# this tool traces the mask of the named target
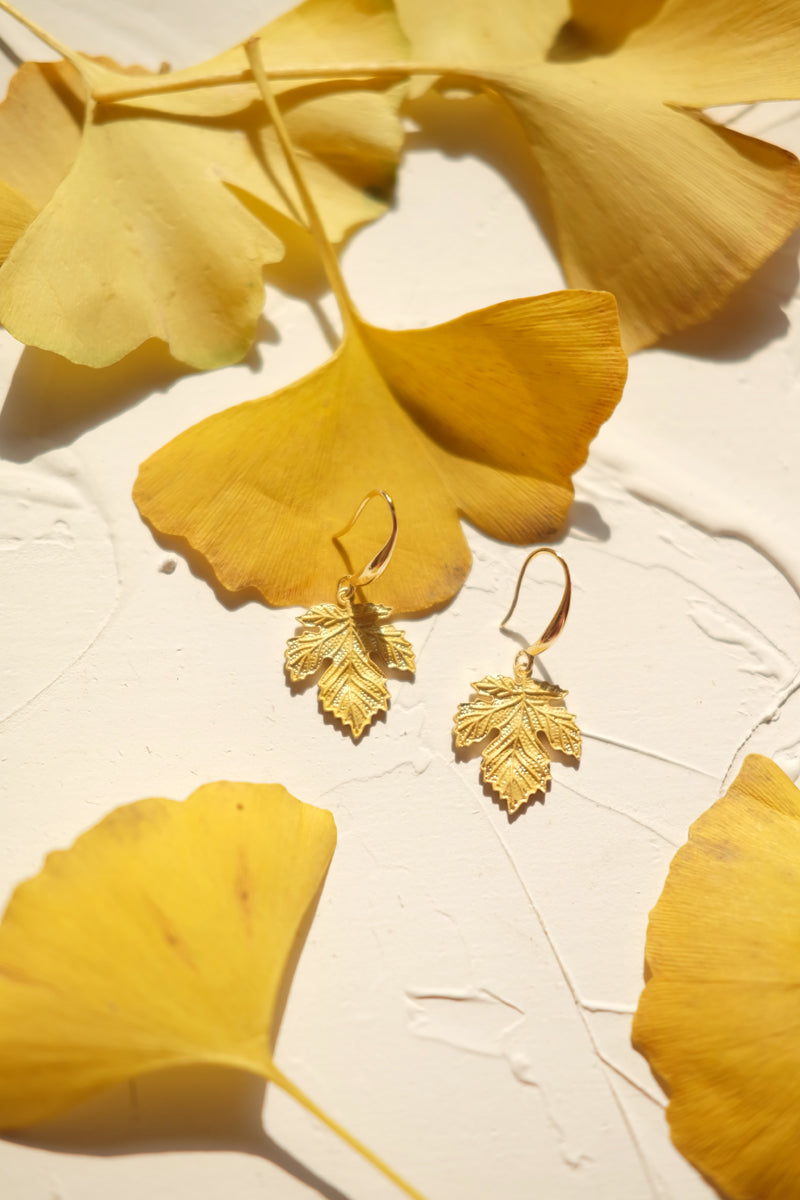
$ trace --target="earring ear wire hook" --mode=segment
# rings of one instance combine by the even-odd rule
[[[354,589],[371,583],[383,573],[388,565],[393,553],[397,539],[398,527],[396,512],[391,496],[383,490],[373,489],[363,498],[348,524],[332,536],[336,541],[352,529],[365,507],[373,498],[382,497],[388,506],[392,524],[390,535],[383,547],[370,559],[360,571],[344,577],[339,583],[338,590],[344,589],[351,594]]]
[[[519,654],[527,655],[528,663],[519,665],[530,670],[534,658],[554,643],[564,628],[569,613],[571,598],[571,578],[568,566],[563,557],[550,547],[540,547],[530,553],[523,564],[519,574],[514,595],[510,609],[500,624],[501,629],[506,625],[516,608],[524,575],[529,564],[537,555],[546,554],[556,559],[560,563],[564,573],[565,583],[561,599],[555,614],[538,640]]]

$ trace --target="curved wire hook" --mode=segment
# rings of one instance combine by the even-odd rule
[[[365,565],[359,572],[343,577],[339,584],[339,588],[352,589],[366,585],[378,578],[386,569],[393,553],[397,539],[398,527],[396,512],[391,496],[383,490],[373,489],[362,500],[348,524],[332,536],[336,541],[352,529],[365,507],[373,498],[382,497],[388,505],[392,523],[391,531],[388,539],[384,545]]]
[[[529,670],[535,656],[541,653],[554,643],[564,628],[569,611],[571,599],[571,578],[568,566],[563,557],[550,547],[540,547],[531,552],[526,559],[519,574],[513,600],[510,608],[500,625],[501,629],[506,625],[516,607],[520,592],[522,581],[529,563],[540,554],[547,554],[555,558],[562,566],[565,578],[565,584],[560,603],[553,617],[538,640],[520,653],[526,655],[528,659],[527,669]]]

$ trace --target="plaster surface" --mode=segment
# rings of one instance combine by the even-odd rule
[[[719,796],[750,749],[772,756],[795,780],[800,772],[800,542],[797,537],[800,371],[797,242],[784,248],[713,323],[632,358],[626,394],[578,477],[571,520],[557,544],[571,566],[575,589],[570,623],[545,660],[549,676],[567,689],[585,735],[580,769],[556,763],[549,793],[512,822],[480,785],[476,758],[454,759],[450,735],[453,710],[481,674],[510,668],[516,645],[498,630],[525,552],[467,531],[475,563],[464,589],[444,612],[402,623],[418,650],[416,680],[393,682],[391,710],[357,746],[319,716],[314,689],[292,694],[283,679],[283,650],[296,614],[251,603],[227,609],[182,560],[158,547],[129,496],[139,462],[182,429],[224,406],[274,390],[323,361],[329,351],[318,315],[300,300],[269,286],[264,338],[243,364],[208,375],[180,375],[155,359],[144,387],[118,395],[113,414],[100,416],[106,382],[0,335],[0,563],[4,571],[0,705],[0,901],[43,860],[117,805],[152,794],[183,798],[201,783],[220,778],[281,782],[298,797],[334,811],[340,842],[291,992],[275,1058],[305,1091],[434,1200],[711,1200],[716,1194],[670,1145],[662,1090],[630,1043],[630,1020],[641,988],[646,919],[689,824]],[[190,1078],[152,1077],[93,1101],[68,1118],[0,1146],[0,1192],[5,1200],[203,1200],[230,1195],[239,1200],[386,1200],[399,1194],[288,1098],[251,1080],[200,1072]],[[392,327],[432,324],[473,307],[562,287],[559,269],[518,193],[499,172],[514,132],[498,130],[484,100],[419,103],[393,211],[351,240],[342,267],[365,316]],[[26,12],[73,46],[133,63],[186,65],[225,47],[290,5],[272,0],[186,5],[180,0],[25,0]],[[726,111],[733,125],[800,152],[800,116],[792,104]],[[535,637],[558,599],[559,576],[543,568],[538,587],[526,589],[514,627]],[[51,56],[9,18],[1,17],[0,37],[23,57]],[[336,312],[325,294],[318,307],[335,324]]]

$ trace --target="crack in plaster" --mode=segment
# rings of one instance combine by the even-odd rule
[[[631,822],[659,839],[668,845],[677,849],[679,844],[660,830],[628,812],[611,804],[605,803],[590,796],[580,791],[572,785],[562,780],[559,785],[577,798],[598,808],[611,812],[620,817]]]
[[[654,750],[650,750],[632,743],[584,730],[583,734],[584,738],[593,740],[641,755],[648,758],[671,765],[708,779],[717,780],[717,776],[706,771],[701,768],[685,762],[660,753]],[[620,812],[620,816],[625,814]]]
[[[598,1056],[605,1066],[641,1095],[662,1110],[666,1109],[667,1101],[664,1097],[651,1092],[643,1085],[637,1081],[625,1071],[609,1057],[598,1051]]]
[[[573,1152],[569,1149],[566,1132],[549,1105],[546,1092],[534,1075],[532,1063],[515,1036],[525,1024],[526,1015],[524,1011],[486,987],[418,991],[407,989],[406,1000],[410,1011],[409,1028],[415,1036],[440,1042],[461,1051],[504,1061],[515,1079],[523,1085],[537,1089],[546,1118],[554,1132],[559,1153],[565,1164],[574,1169],[593,1160],[587,1155]]]
[[[592,1050],[597,1060],[611,1070],[600,1050],[591,1027],[579,993],[565,962],[557,947],[511,850],[482,805],[481,810],[509,863],[526,897],[564,982],[570,994]],[[658,1198],[660,1192],[643,1148],[612,1078],[606,1073],[605,1080],[611,1096],[635,1153],[652,1196]]]
[[[783,691],[772,705],[768,707],[756,721],[734,752],[723,777],[722,788],[727,789],[736,764],[741,754],[760,729],[778,719],[782,710],[791,697],[800,690],[800,671]]]

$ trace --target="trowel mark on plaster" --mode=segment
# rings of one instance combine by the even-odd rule
[[[40,546],[50,545],[65,548],[72,548],[75,539],[69,524],[61,518],[53,521],[50,527],[37,535],[27,538],[14,534],[0,535],[0,552],[11,552],[20,550],[30,543]]]
[[[491,1057],[508,1059],[510,1035],[524,1023],[525,1015],[523,1011],[485,988],[432,991],[406,991],[410,1010],[409,1029],[418,1036],[443,1042],[456,1048]]]
[[[789,655],[768,638],[743,614],[725,602],[715,593],[702,586],[697,580],[666,563],[644,562],[610,550],[609,554],[619,562],[648,571],[663,571],[681,581],[706,598],[689,601],[689,617],[704,634],[726,644],[739,645],[762,665],[754,669],[743,665],[740,669],[756,674],[761,674],[777,679],[786,678],[794,672],[795,667]]]
[[[6,590],[3,607],[2,696],[4,711],[0,711],[0,720],[7,720],[31,704],[85,655],[106,627],[117,605],[120,590],[117,564],[108,521],[80,483],[72,456],[56,455],[35,464],[0,463],[0,545],[8,566],[14,565],[14,589]],[[37,629],[35,642],[31,640],[31,629]]]
[[[740,647],[749,661],[738,664],[740,670],[774,679],[778,684],[783,683],[793,675],[795,669],[787,654],[773,643],[742,616],[720,601],[709,598],[700,600],[692,600],[689,604],[689,615],[699,629],[710,638],[723,643]]]
[[[696,475],[679,469],[671,459],[671,468],[665,473],[662,455],[638,441],[634,446],[618,439],[614,453],[606,449],[594,451],[594,465],[605,468],[624,492],[649,507],[677,518],[689,526],[710,536],[734,538],[749,546],[774,566],[800,597],[800,559],[795,540],[788,549],[752,520],[752,508],[745,503],[736,506],[728,489],[711,485],[701,486]]]
[[[481,810],[508,861],[527,900],[549,948],[559,972],[569,992],[596,1060],[604,1065],[608,1071],[617,1074],[617,1068],[605,1059],[591,1028],[586,1010],[564,959],[559,951],[511,850],[483,805]],[[657,1198],[663,1194],[655,1178],[630,1118],[612,1078],[607,1073],[605,1077],[610,1094],[637,1158],[644,1178],[653,1197]]]
[[[521,1083],[538,1089],[546,1117],[554,1132],[559,1151],[565,1163],[574,1169],[592,1161],[589,1156],[572,1151],[568,1145],[566,1135],[547,1102],[546,1094],[535,1074],[529,1056],[524,1052],[521,1031],[527,1015],[519,1008],[484,987],[434,991],[406,991],[409,1014],[409,1028],[416,1036],[440,1042],[458,1050],[505,1061],[514,1077]]]
[[[752,523],[750,509],[741,509],[731,521],[729,497],[716,494],[712,488],[698,489],[696,481],[684,480],[686,487],[669,486],[659,475],[659,465],[653,457],[634,460],[627,445],[627,453],[595,456],[595,463],[606,469],[618,488],[648,507],[682,521],[688,527],[712,537],[736,538],[766,560],[800,597],[800,562],[794,551],[778,545]],[[745,750],[760,730],[778,719],[786,703],[800,688],[800,674],[790,656],[772,642],[741,613],[690,578],[668,565],[653,563],[650,567],[669,571],[706,595],[708,601],[692,601],[689,616],[701,631],[717,640],[740,646],[757,665],[740,664],[740,669],[775,681],[778,690],[732,754],[722,781],[723,790],[727,788]],[[618,559],[640,566],[646,565],[615,553]],[[687,495],[695,498],[694,504],[684,502]],[[668,482],[675,486],[682,481],[676,477]],[[684,503],[674,500],[680,496]]]
[[[797,737],[793,737],[788,741],[774,747],[770,755],[779,767],[797,784],[800,777],[800,741]]]
[[[800,673],[788,655],[758,630],[745,618],[720,600],[710,599],[706,601],[693,601],[690,605],[690,616],[698,627],[708,636],[724,643],[740,646],[752,661],[752,666],[745,662],[739,664],[739,669],[745,672],[774,680],[778,690],[753,724],[732,755],[722,781],[723,789],[727,787],[742,755],[759,730],[777,720],[786,704],[800,688]]]
[[[728,767],[723,777],[722,786],[724,791],[729,785],[731,777],[737,770],[740,757],[759,731],[765,726],[779,719],[782,711],[788,702],[800,689],[800,671],[778,695],[756,720],[731,757]]]

